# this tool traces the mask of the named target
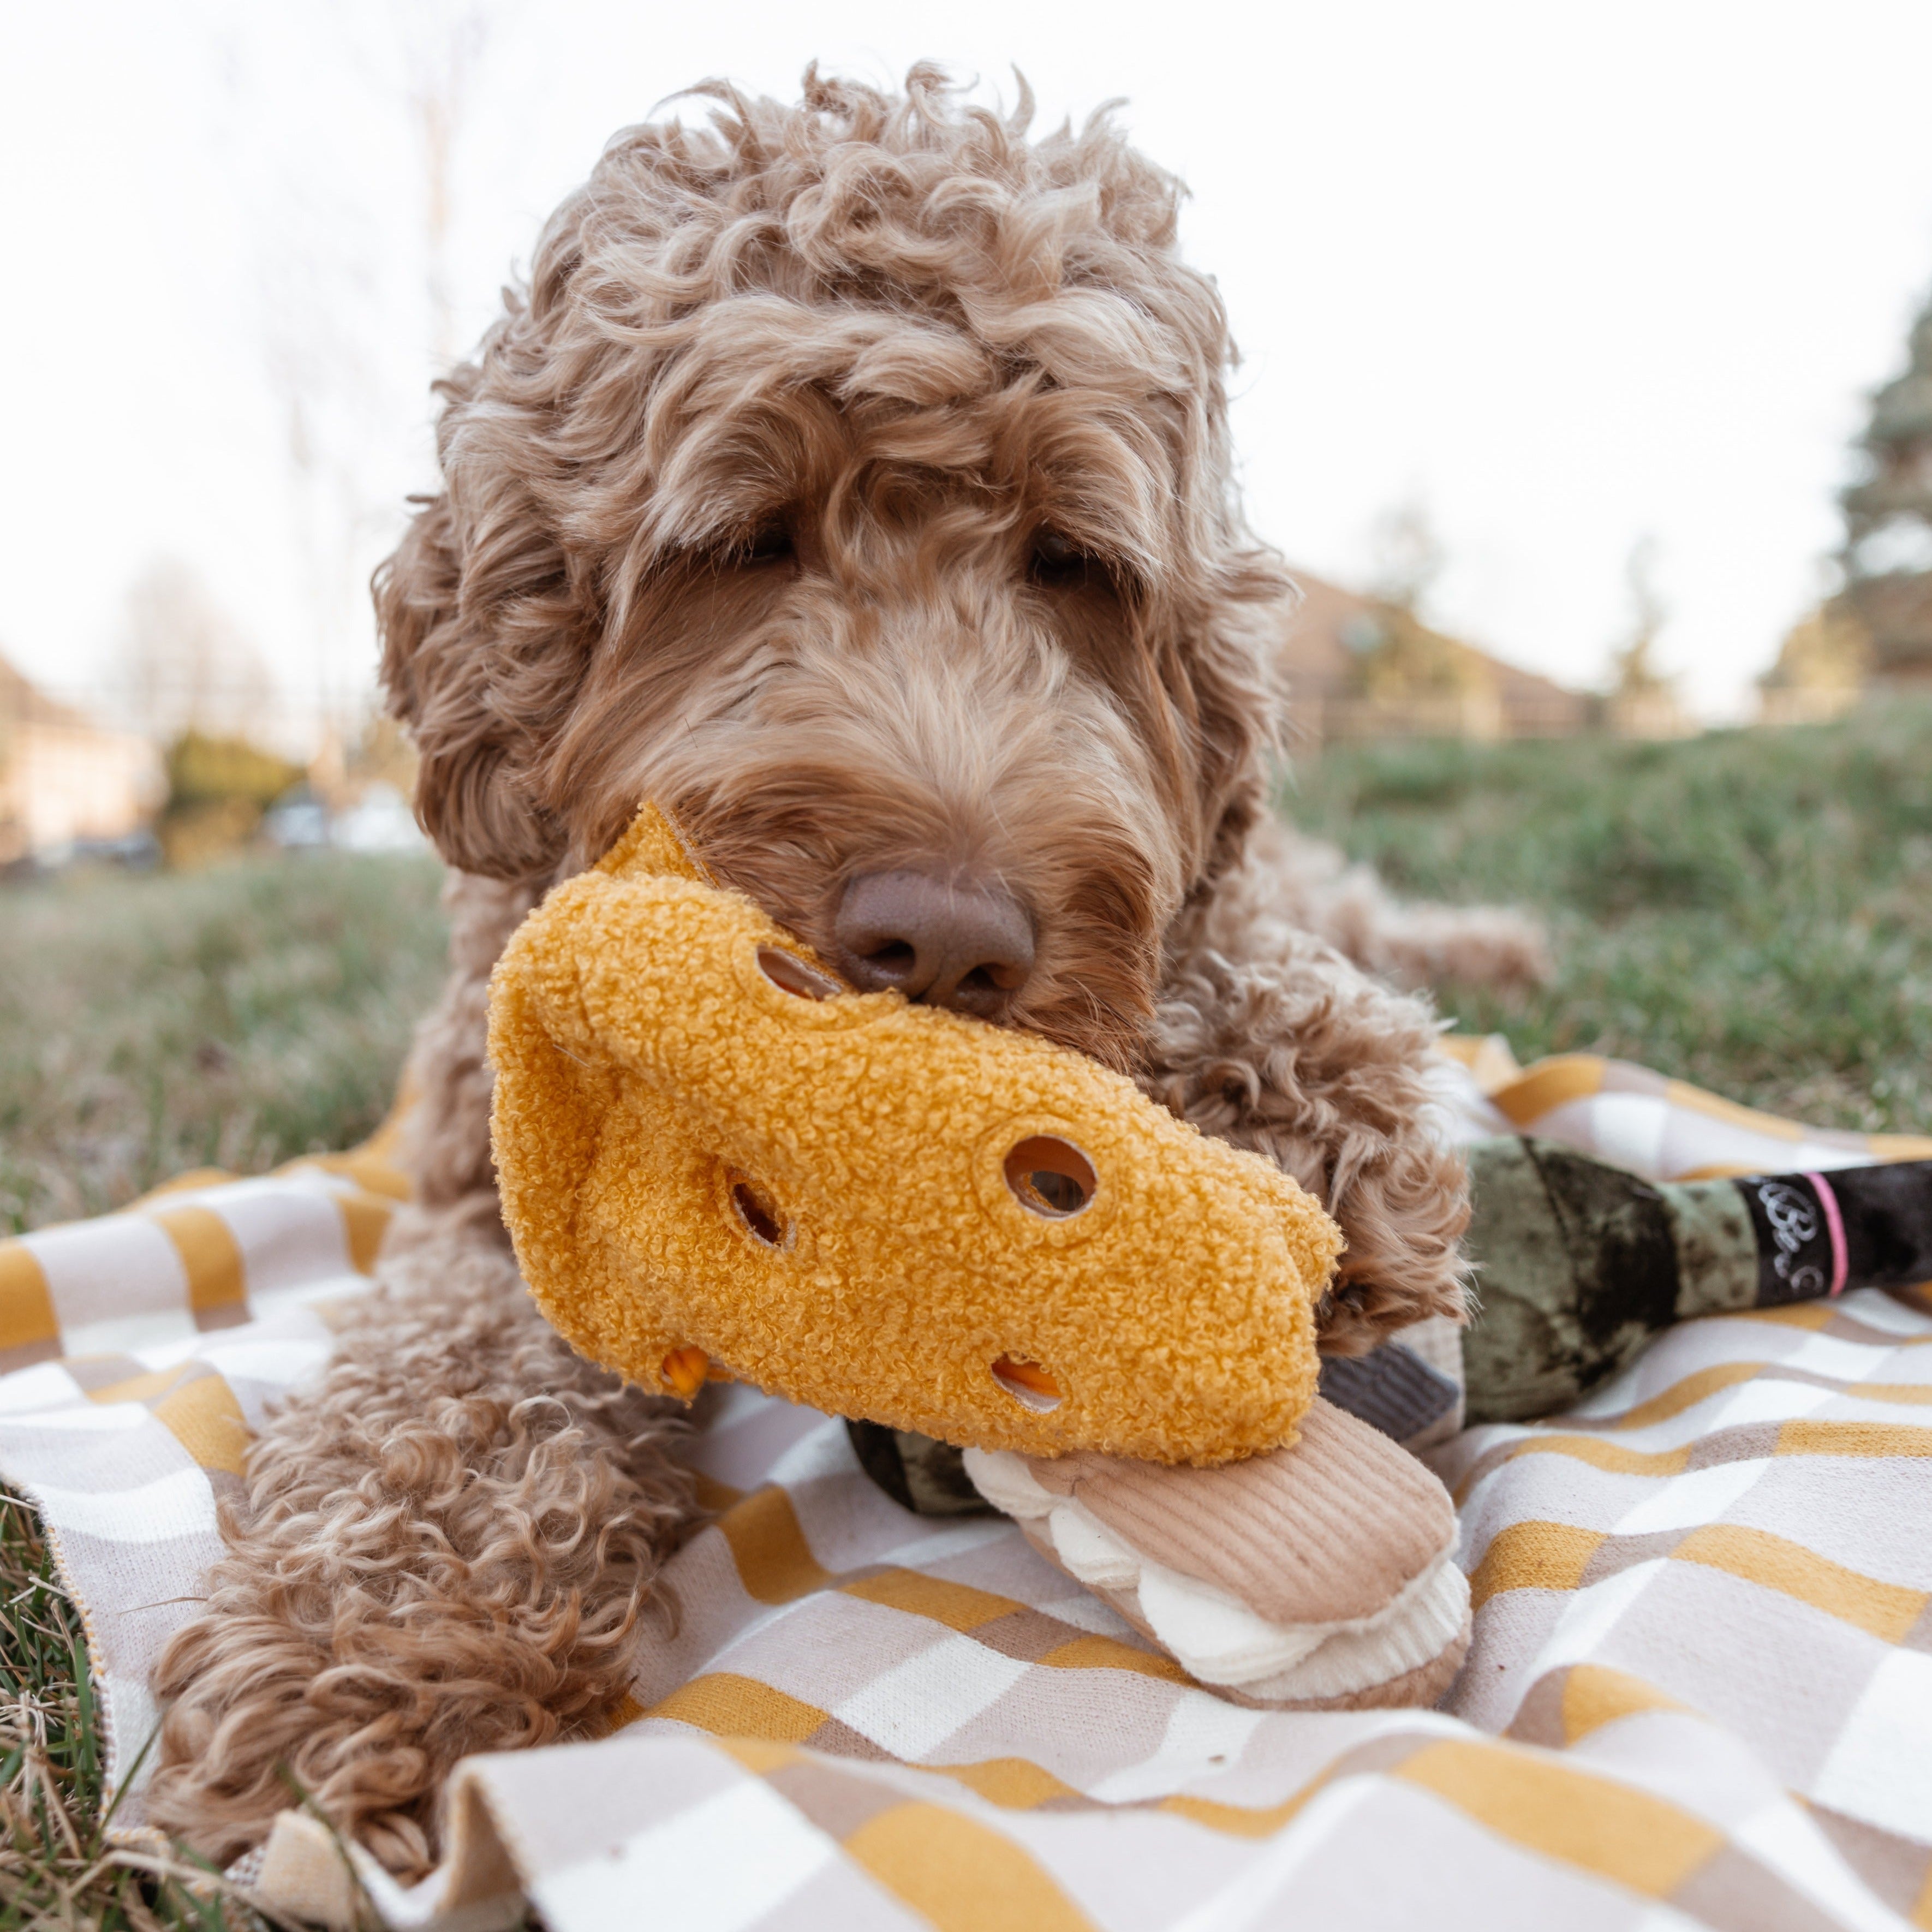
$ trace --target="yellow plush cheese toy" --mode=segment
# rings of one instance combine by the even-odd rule
[[[601,866],[554,890],[514,937],[497,969],[491,998],[496,1150],[505,1212],[527,1281],[546,1315],[582,1352],[644,1384],[691,1394],[707,1372],[726,1372],[804,1404],[976,1448],[1051,1456],[1083,1449],[1167,1463],[1214,1464],[1291,1443],[1316,1392],[1314,1305],[1327,1287],[1341,1241],[1320,1206],[1269,1161],[1199,1135],[1095,1062],[1033,1037],[883,993],[852,993],[744,897],[710,884],[663,816],[648,807]]]
[[[644,1386],[692,1397],[708,1376],[734,1375],[808,1406],[955,1444],[978,1493],[1016,1520],[1038,1551],[1095,1591],[1202,1682],[1238,1700],[1280,1708],[1429,1702],[1452,1678],[1469,1640],[1468,1588],[1454,1559],[1456,1517],[1439,1481],[1386,1437],[1318,1398],[1314,1310],[1330,1277],[1341,1238],[1319,1205],[1266,1160],[1199,1136],[1095,1063],[1033,1038],[883,994],[855,994],[744,898],[712,885],[662,815],[648,808],[600,866],[554,890],[510,942],[493,982],[494,1137],[503,1208],[526,1280],[544,1313],[580,1351]]]

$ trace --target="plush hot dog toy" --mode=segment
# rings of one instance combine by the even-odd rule
[[[554,890],[511,941],[492,983],[494,1148],[506,1217],[537,1303],[574,1346],[639,1383],[690,1399],[708,1374],[729,1374],[827,1412],[932,1436],[970,1449],[973,1479],[1049,1556],[1100,1590],[1204,1681],[1270,1702],[1370,1702],[1438,1692],[1466,1643],[1467,1590],[1449,1556],[1454,1519],[1439,1484],[1376,1432],[1318,1401],[1314,1316],[1342,1242],[1320,1205],[1267,1160],[1204,1136],[1084,1056],[888,993],[856,994],[745,898],[712,885],[664,816],[649,806],[599,866]]]

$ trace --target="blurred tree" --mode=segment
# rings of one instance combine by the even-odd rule
[[[1351,628],[1348,640],[1357,652],[1355,686],[1362,696],[1391,700],[1428,697],[1490,696],[1494,677],[1478,652],[1423,622],[1410,607],[1384,604]]]
[[[301,606],[308,632],[305,689],[316,737],[338,753],[352,735],[369,686],[374,641],[368,583],[370,570],[396,536],[404,497],[420,474],[396,469],[394,426],[424,418],[430,379],[447,374],[464,345],[452,245],[460,211],[464,146],[493,34],[514,10],[505,0],[336,0],[304,11],[303,44],[313,61],[354,82],[356,117],[288,118],[272,34],[250,27],[248,9],[234,13],[224,27],[238,188],[253,259],[262,358],[281,420],[293,548],[302,574]]]
[[[418,754],[402,724],[384,712],[373,712],[346,758],[347,777],[358,785],[379,783],[389,785],[406,800],[413,796],[418,772]]]
[[[1632,616],[1627,642],[1612,652],[1610,688],[1606,701],[1606,718],[1613,733],[1624,737],[1657,738],[1686,735],[1693,728],[1679,701],[1678,677],[1660,670],[1656,661],[1655,645],[1670,614],[1657,584],[1657,547],[1654,538],[1646,535],[1634,544],[1626,561],[1625,574]]]
[[[303,778],[304,768],[241,739],[214,737],[192,730],[174,742],[166,754],[170,810],[238,797],[263,808]]]
[[[189,733],[273,738],[280,722],[276,687],[258,651],[218,604],[200,575],[178,559],[162,558],[147,566],[128,591],[117,680],[125,722],[158,744]]]
[[[455,148],[470,107],[477,70],[487,48],[496,10],[488,0],[419,0],[414,9],[404,9],[395,16],[408,73],[407,99],[418,136],[424,177],[424,247],[432,355],[439,375],[454,365],[460,352],[449,256],[453,224]]]
[[[1421,612],[1444,566],[1447,555],[1423,500],[1413,496],[1381,515],[1371,531],[1370,594],[1340,628],[1352,662],[1334,716],[1351,734],[1494,737],[1503,729],[1495,665],[1478,652],[1432,626]]]
[[[1802,618],[1786,635],[1773,666],[1758,679],[1761,722],[1774,725],[1823,722],[1842,715],[1856,704],[1870,674],[1870,640],[1859,617],[1844,598],[1823,604]]]
[[[1838,609],[1861,622],[1870,640],[1874,677],[1884,685],[1932,686],[1932,302],[1929,302],[1910,332],[1907,370],[1873,395],[1869,422],[1858,443],[1864,475],[1842,494],[1846,535],[1840,556],[1846,584]]]
[[[1381,602],[1397,610],[1417,614],[1442,572],[1447,556],[1424,498],[1418,493],[1388,510],[1378,518],[1371,532],[1371,593]]]
[[[240,737],[217,737],[191,728],[177,738],[166,753],[168,798],[158,829],[165,856],[172,866],[196,866],[237,850],[255,835],[267,806],[304,779],[305,769]]]
[[[404,727],[371,702],[356,734],[346,742],[331,736],[310,766],[307,780],[314,793],[331,808],[340,811],[354,806],[374,788],[387,788],[406,802],[414,797],[418,767],[418,755]]]
[[[1446,563],[1446,552],[1422,496],[1413,495],[1379,516],[1371,532],[1370,608],[1352,622],[1345,635],[1355,658],[1354,688],[1363,697],[1386,702],[1428,698],[1453,699],[1486,690],[1488,683],[1475,653],[1426,622],[1421,609]]]

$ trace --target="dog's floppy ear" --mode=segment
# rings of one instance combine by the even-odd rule
[[[1204,620],[1194,632],[1182,659],[1194,739],[1200,838],[1196,890],[1209,887],[1241,861],[1250,832],[1267,809],[1270,757],[1281,746],[1287,695],[1278,664],[1278,638],[1298,594],[1272,552],[1256,548],[1234,553],[1222,561]]]
[[[565,613],[542,610],[543,596],[491,595],[470,566],[455,507],[447,492],[422,502],[396,551],[377,569],[373,586],[382,647],[382,676],[392,711],[410,726],[421,760],[415,802],[418,817],[447,862],[464,872],[514,881],[545,877],[555,871],[566,847],[564,830],[532,793],[544,720],[557,703],[559,679],[574,688],[579,658]],[[542,572],[554,594],[556,574]]]

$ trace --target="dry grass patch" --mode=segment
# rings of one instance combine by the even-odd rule
[[[136,877],[97,873],[0,891],[0,1234],[105,1212],[189,1168],[259,1172],[306,1152],[340,1149],[364,1138],[387,1111],[412,1030],[440,982],[446,932],[437,903],[441,868],[428,859],[331,855],[248,859],[196,873]]]

